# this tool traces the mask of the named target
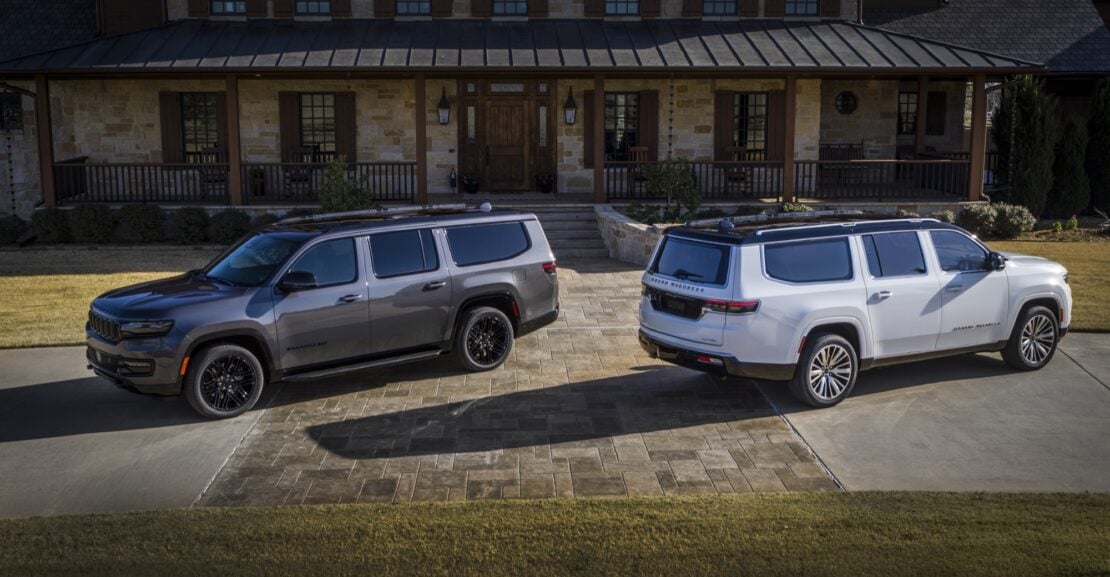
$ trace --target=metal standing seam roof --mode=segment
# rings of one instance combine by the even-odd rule
[[[627,22],[592,20],[487,21],[469,20],[406,21],[353,19],[316,22],[265,20],[244,22],[184,20],[147,30],[97,40],[0,63],[0,73],[41,72],[87,73],[128,72],[256,72],[357,70],[371,72],[446,72],[463,70],[683,72],[712,71],[886,71],[997,72],[1038,69],[1041,64],[856,24],[836,21],[785,22],[761,21],[650,20]]]

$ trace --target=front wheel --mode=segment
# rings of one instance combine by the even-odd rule
[[[1038,370],[1047,364],[1055,354],[1059,338],[1058,320],[1051,310],[1042,306],[1035,306],[1029,308],[1020,315],[1002,355],[1006,363],[1017,370],[1026,371]]]
[[[852,392],[858,373],[858,356],[853,346],[847,339],[835,334],[825,334],[809,338],[799,360],[794,377],[790,382],[791,391],[796,398],[812,406],[820,408],[833,406],[844,400]]]
[[[468,370],[475,372],[491,370],[503,364],[510,354],[514,343],[514,334],[513,327],[507,315],[498,309],[490,307],[479,307],[468,310],[465,314],[456,337],[455,347],[461,361]]]
[[[214,419],[235,417],[251,409],[259,400],[264,383],[264,373],[261,363],[249,350],[236,345],[222,344],[203,349],[189,364],[184,383],[184,391],[189,404],[201,415]]]

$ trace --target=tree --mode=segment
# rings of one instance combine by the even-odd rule
[[[1091,206],[1106,212],[1110,211],[1110,77],[1101,80],[1098,84],[1091,108],[1091,114],[1087,127],[1089,137],[1085,164],[1090,188]]]
[[[1055,159],[1053,167],[1053,186],[1049,193],[1045,210],[1045,216],[1055,218],[1066,218],[1084,211],[1090,202],[1090,185],[1084,166],[1088,143],[1087,131],[1077,119],[1069,118],[1064,124],[1059,136],[1055,151]]]
[[[1044,92],[1041,82],[1027,76],[1005,91],[993,118],[995,142],[1000,154],[1000,165],[999,176],[1005,187],[998,195],[1001,200],[1026,207],[1037,217],[1044,211],[1048,193],[1052,188],[1057,126],[1054,98]]]
[[[379,204],[375,202],[373,193],[365,182],[355,181],[348,177],[348,166],[344,157],[337,157],[325,166],[321,185],[318,192],[322,211],[326,213],[331,212],[342,212],[358,210],[380,208]]]

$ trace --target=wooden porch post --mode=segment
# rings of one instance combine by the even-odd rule
[[[49,85],[46,75],[40,74],[35,77],[36,89],[36,96],[35,105],[39,163],[40,167],[40,184],[43,200],[46,207],[54,207],[57,203],[53,168],[54,164],[54,151],[52,133]]]
[[[926,146],[925,142],[926,138],[927,108],[927,94],[928,76],[919,76],[917,83],[916,118],[915,133],[915,155],[920,155],[925,152]]]
[[[782,198],[783,202],[795,202],[795,156],[794,152],[795,138],[797,97],[796,92],[796,76],[786,76],[785,83],[785,106],[783,140],[783,169]]]
[[[986,149],[986,119],[987,113],[985,83],[985,75],[981,73],[973,76],[973,86],[971,140],[969,154],[969,164],[968,201],[980,201],[983,192]]]
[[[588,128],[593,131],[593,140],[592,144],[594,199],[595,203],[604,203],[607,199],[604,180],[604,166],[605,162],[604,153],[604,102],[605,98],[604,87],[604,76],[595,74],[594,81],[594,95],[592,105],[593,126]]]
[[[426,127],[427,121],[425,76],[418,73],[415,77],[415,96],[416,104],[415,108],[416,134],[416,180],[415,203],[420,204],[427,204],[428,196],[427,149]]]
[[[229,74],[226,79],[227,140],[227,156],[229,172],[229,200],[231,205],[243,205],[242,171],[240,137],[240,121],[237,77]]]

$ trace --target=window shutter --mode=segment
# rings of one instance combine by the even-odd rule
[[[294,16],[294,9],[293,0],[273,0],[273,5],[274,17],[279,18],[289,18]]]
[[[785,91],[771,91],[768,95],[767,155],[767,160],[778,161],[784,160],[783,155],[786,105]]]
[[[279,144],[281,148],[281,158],[283,162],[291,162],[293,155],[293,150],[301,145],[300,138],[300,127],[299,92],[279,92]]]
[[[351,0],[331,0],[331,17],[348,17],[352,16],[352,11]]]
[[[764,9],[765,17],[772,18],[785,17],[785,0],[766,0]]]
[[[661,0],[640,0],[639,4],[640,12],[640,16],[643,18],[658,18],[661,14]]]
[[[267,4],[266,0],[246,0],[246,16],[253,18],[263,18],[267,17]]]
[[[209,0],[188,0],[188,16],[202,18],[210,16],[209,9],[210,7]]]
[[[718,161],[731,161],[732,159],[726,150],[734,144],[734,105],[735,93],[731,91],[717,91],[715,95],[714,114],[714,158]]]
[[[584,0],[584,17],[591,18],[603,17],[605,11],[604,0]]]
[[[471,16],[478,18],[490,18],[492,11],[491,0],[471,0]]]
[[[594,105],[595,91],[588,90],[583,92],[583,103],[579,110],[582,112],[584,133],[583,144],[584,142],[584,152],[583,156],[584,166],[589,167],[593,167],[594,118]]]
[[[180,163],[184,162],[181,113],[179,93],[173,92],[161,92],[159,96],[163,162],[169,164]]]
[[[738,0],[739,3],[738,8],[738,15],[741,17],[750,17],[754,18],[759,16],[759,0]]]
[[[821,4],[820,13],[823,18],[839,18],[841,15],[841,11],[840,0],[820,0]]]
[[[926,114],[926,134],[939,136],[945,134],[947,96],[945,92],[935,91],[928,92]]]
[[[548,0],[528,0],[528,16],[531,18],[547,18],[549,11]]]
[[[659,136],[659,100],[658,91],[653,90],[649,91],[640,91],[639,96],[639,145],[648,147],[648,160],[658,160]]]
[[[228,162],[229,156],[231,152],[228,148],[228,123],[227,92],[219,92],[215,93],[216,103],[217,141],[217,146],[220,152],[219,162]]]
[[[701,17],[703,14],[703,0],[683,0],[683,6],[682,17]]]
[[[338,154],[345,156],[347,163],[357,162],[357,124],[355,104],[356,104],[355,92],[340,92],[335,94],[336,149]]]
[[[395,15],[395,7],[394,0],[374,0],[374,12],[376,17],[383,18],[393,18]]]
[[[442,18],[452,16],[453,4],[453,0],[431,0],[431,17]]]

